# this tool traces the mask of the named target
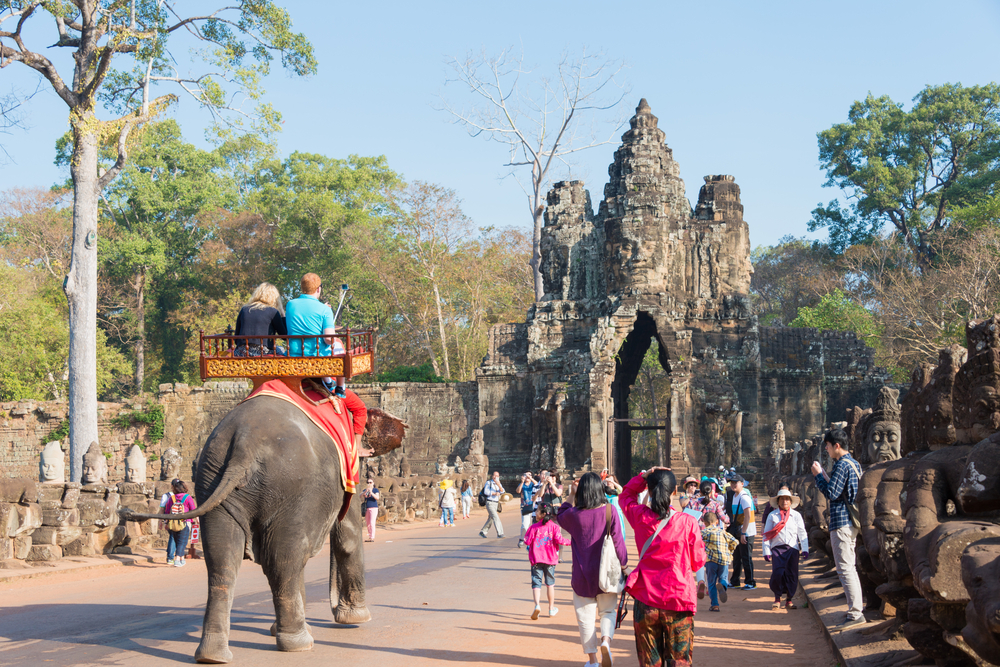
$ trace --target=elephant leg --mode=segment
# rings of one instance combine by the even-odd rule
[[[261,563],[271,587],[276,618],[272,633],[276,638],[278,650],[293,652],[310,650],[313,646],[313,640],[305,621],[305,588],[304,575],[305,559],[298,563],[283,559],[275,559],[273,554]]]
[[[362,502],[358,494],[353,494],[348,512],[343,520],[335,522],[331,534],[330,600],[335,624],[354,625],[371,620],[371,615],[366,605],[365,592],[364,553],[362,543]]]
[[[196,662],[215,664],[231,662],[233,655],[229,648],[230,617],[236,582],[244,554],[245,534],[232,517],[221,507],[203,516],[201,521],[203,546],[208,577],[208,599],[203,624],[202,638],[195,655]]]

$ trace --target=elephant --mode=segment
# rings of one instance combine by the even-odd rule
[[[211,433],[196,462],[194,490],[199,509],[172,518],[201,518],[202,539],[208,576],[209,589],[201,640],[194,656],[199,663],[228,663],[234,658],[229,648],[230,615],[240,563],[247,557],[259,562],[271,587],[276,618],[272,631],[280,651],[305,651],[314,646],[305,618],[305,591],[304,570],[307,560],[320,551],[328,534],[331,542],[330,571],[330,602],[335,623],[349,626],[371,620],[366,604],[361,501],[345,492],[340,478],[341,462],[333,440],[300,410],[284,400],[270,396],[260,396],[234,407]],[[374,455],[382,455],[401,444],[401,427],[398,438],[374,437]],[[147,516],[122,512],[125,520],[139,520]],[[392,426],[392,418],[380,423]],[[349,503],[341,521],[337,518]]]

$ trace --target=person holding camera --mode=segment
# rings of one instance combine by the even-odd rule
[[[540,485],[541,484],[534,480],[530,471],[524,473],[518,486],[516,492],[520,494],[521,500],[520,506],[521,512],[521,528],[518,546],[519,549],[525,545],[525,537],[528,529],[532,524],[535,505],[534,501],[534,497]]]

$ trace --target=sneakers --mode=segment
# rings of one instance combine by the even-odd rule
[[[728,587],[724,585],[720,583],[717,587],[718,598],[720,602],[725,603],[728,601]]]
[[[849,618],[843,622],[835,626],[833,630],[841,631],[860,626],[867,624],[867,619],[863,617],[856,619],[851,619]]]
[[[747,584],[743,586],[742,585],[742,590],[753,590],[757,587],[755,583],[753,584]]]
[[[601,643],[600,650],[601,661],[599,663],[601,667],[612,667],[613,661],[610,651],[609,643],[606,641]]]
[[[177,567],[182,567],[186,564],[183,558],[179,558],[181,559],[175,559],[174,566]]]
[[[531,615],[531,620],[537,620],[540,614],[540,607],[536,605],[533,610],[532,614]]]
[[[553,617],[558,614],[559,610],[557,607],[551,607],[549,610],[548,614],[550,618]]]
[[[496,537],[499,539],[504,539],[505,537],[506,536],[501,534]]]
[[[697,583],[697,599],[704,599],[706,595],[707,591],[707,583],[703,580],[698,582]]]
[[[518,543],[517,548],[523,548],[525,544],[523,540],[519,539]]]
[[[174,559],[171,558],[166,560],[166,564],[171,566],[174,565]]]
[[[719,606],[710,606],[709,611],[712,612],[720,612],[721,610]]]
[[[480,537],[485,539],[486,537],[487,539],[487,534],[483,533],[479,533]]]

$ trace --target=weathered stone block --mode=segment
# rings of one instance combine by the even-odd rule
[[[58,545],[62,546],[79,538],[83,533],[82,529],[77,526],[66,526],[62,527],[46,526],[42,526],[34,531],[31,536],[33,544],[42,545]]]
[[[75,508],[77,506],[81,492],[79,484],[67,483],[65,491],[62,498],[62,507],[69,509]]]
[[[16,530],[11,533],[10,537],[15,537],[29,533],[42,525],[42,513],[40,505],[33,503],[28,505],[18,505],[14,506],[18,516],[18,526]]]
[[[19,526],[19,516],[16,509],[16,505],[8,503],[0,503],[0,538],[8,538],[15,534]]]
[[[33,538],[29,535],[24,535],[14,539],[14,558],[23,560],[26,559],[33,544]]]
[[[0,538],[0,560],[5,560],[14,558],[14,540],[7,538]]]
[[[11,479],[0,479],[0,502],[21,503],[30,503],[37,502],[38,498],[38,483],[34,480],[22,478],[15,478]]]
[[[115,504],[105,500],[100,496],[89,494],[84,494],[79,501],[77,508],[79,512],[79,526],[88,526],[109,527],[118,524],[118,517]]]
[[[48,510],[43,510],[42,515],[42,522],[43,526],[55,526],[59,527],[72,526],[79,526],[80,514],[78,508],[69,509],[59,508]]]
[[[60,504],[65,490],[64,483],[50,484],[44,483],[39,485],[38,489],[39,499],[44,503],[54,501]]]
[[[26,559],[28,561],[53,561],[61,559],[63,556],[62,547],[54,545],[33,545],[30,549],[29,553]]]
[[[92,556],[101,553],[101,547],[95,533],[85,533],[75,540],[66,544],[63,548],[63,552],[64,556]]]

